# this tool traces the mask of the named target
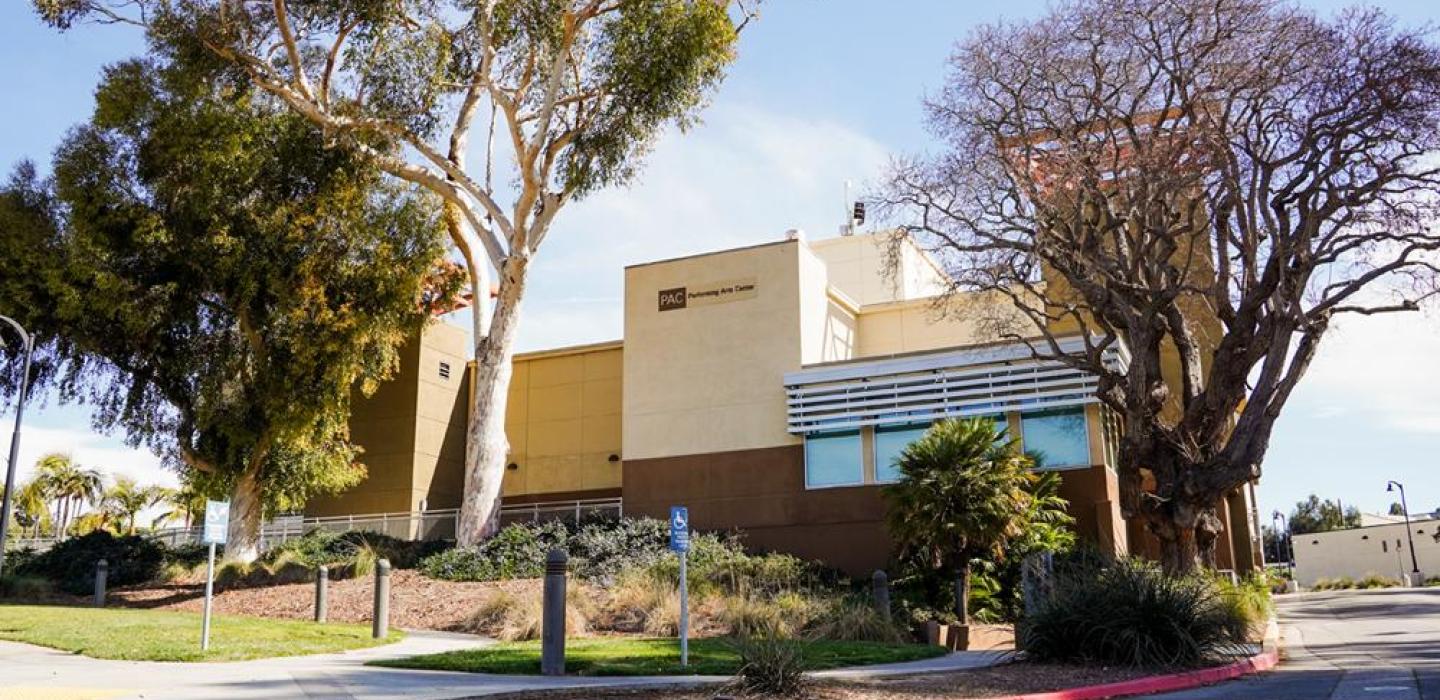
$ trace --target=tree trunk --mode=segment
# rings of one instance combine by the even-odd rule
[[[225,547],[225,560],[246,563],[252,563],[259,558],[259,540],[262,512],[262,495],[258,475],[258,468],[251,467],[237,479],[231,493],[227,539]]]
[[[503,268],[493,317],[487,335],[476,340],[477,367],[473,377],[474,397],[467,428],[466,470],[463,499],[457,524],[457,545],[472,548],[498,531],[503,479],[509,446],[505,430],[508,390],[512,374],[512,355],[528,260],[517,256],[507,259]]]
[[[971,588],[971,566],[968,556],[961,565],[957,568],[954,581],[955,603],[955,612],[960,624],[969,626],[970,620],[968,610]]]
[[[1160,562],[1166,572],[1176,575],[1185,575],[1202,568],[1214,568],[1216,564],[1216,546],[1223,527],[1215,511],[1215,503],[1219,501],[1218,495],[1214,500],[1200,498],[1193,502],[1178,499],[1165,508],[1152,513],[1146,518],[1150,530],[1160,542]]]

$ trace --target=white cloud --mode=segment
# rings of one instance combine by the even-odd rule
[[[776,240],[789,228],[805,228],[811,238],[833,236],[844,215],[843,189],[846,178],[856,182],[856,194],[866,179],[876,177],[889,155],[886,146],[838,122],[779,114],[753,106],[729,104],[708,111],[706,123],[687,134],[667,133],[657,144],[638,180],[629,187],[605,190],[570,206],[560,216],[537,257],[520,331],[520,348],[534,349],[620,338],[622,334],[623,269],[626,265]]]
[[[22,430],[17,478],[20,482],[28,479],[33,473],[35,463],[44,455],[55,452],[69,454],[78,464],[99,470],[112,482],[116,476],[127,476],[143,484],[178,485],[175,473],[161,468],[159,458],[147,450],[130,448],[118,439],[97,434],[88,429],[27,426]],[[13,415],[3,417],[6,435],[0,447],[8,457],[10,428]]]
[[[1410,433],[1440,434],[1440,402],[1436,401],[1436,389],[1440,382],[1440,315],[1433,311],[1425,313],[1401,313],[1372,316],[1348,316],[1336,321],[1296,395],[1297,406],[1321,418],[1353,414],[1371,418],[1391,429]]]

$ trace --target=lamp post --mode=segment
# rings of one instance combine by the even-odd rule
[[[6,477],[3,493],[3,504],[0,504],[0,573],[3,573],[5,547],[8,542],[8,532],[18,458],[18,454],[24,406],[27,399],[31,363],[33,352],[33,337],[16,321],[0,314],[0,320],[12,327],[20,335],[24,355],[22,372],[15,407],[15,422],[10,446]],[[0,338],[0,348],[5,345],[3,338]]]
[[[1393,492],[1398,488],[1401,499],[1402,511],[1404,516],[1407,541],[1412,561],[1412,574],[1419,574],[1420,572],[1413,542],[1413,535],[1411,529],[1411,524],[1408,513],[1408,505],[1405,494],[1404,485],[1397,481],[1391,480],[1387,482],[1387,492]]]
[[[1276,523],[1277,527],[1276,531],[1277,543],[1277,555],[1281,556],[1285,556],[1292,580],[1294,575],[1294,561],[1293,538],[1288,531],[1288,526],[1284,514],[1277,510],[1272,513],[1272,521]],[[1282,554],[1280,546],[1280,538],[1283,536],[1287,545],[1288,553]]]

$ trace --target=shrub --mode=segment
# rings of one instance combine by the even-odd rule
[[[1226,605],[1231,608],[1231,614],[1245,622],[1247,632],[1252,638],[1263,632],[1263,627],[1267,622],[1273,609],[1270,584],[1267,578],[1257,575],[1250,575],[1233,584],[1229,578],[1218,579],[1218,583]]]
[[[537,591],[534,595],[521,596],[507,590],[500,590],[488,598],[462,626],[462,631],[487,634],[503,641],[527,641],[539,639],[543,630],[543,599]],[[588,601],[580,587],[572,587],[567,590],[566,613],[566,635],[573,637],[584,636],[589,630]]]
[[[287,556],[308,566],[354,567],[356,575],[366,575],[373,570],[373,563],[382,557],[389,560],[393,567],[399,569],[416,568],[424,557],[451,547],[450,543],[439,541],[416,541],[404,540],[378,533],[366,531],[336,532],[315,528],[299,538],[287,541],[271,549],[265,556],[265,561],[273,561],[282,556]],[[368,564],[356,565],[362,555],[369,560]]]
[[[505,527],[492,538],[473,549],[452,549],[433,554],[420,561],[419,567],[424,575],[441,580],[462,581],[485,581],[536,577],[543,574],[546,557],[550,549],[565,545],[569,532],[561,522],[536,523],[515,524]]]
[[[1020,645],[1032,658],[1042,661],[1073,661],[1138,666],[1195,666],[1226,652],[1233,652],[1246,637],[1246,623],[1226,601],[1218,582],[1206,575],[1177,577],[1168,575],[1152,563],[1127,558],[1094,571],[1069,571],[1056,577],[1054,595],[1027,619],[1020,632]]]
[[[1356,584],[1354,580],[1347,576],[1342,576],[1337,578],[1318,578],[1312,588],[1314,590],[1322,591],[1331,590],[1346,590],[1355,588]]]
[[[725,597],[719,614],[720,622],[726,626],[730,635],[743,638],[761,637],[774,638],[791,638],[808,622],[808,618],[798,619],[801,615],[788,615],[776,601],[744,595],[733,594]]]
[[[668,553],[668,524],[652,517],[587,522],[569,537],[566,547],[571,557],[572,568],[576,575],[587,579],[609,583],[625,568],[648,566]]]
[[[748,694],[768,694],[785,697],[795,697],[801,695],[807,684],[805,675],[806,665],[798,642],[791,640],[763,637],[759,638],[741,638],[734,643],[741,663],[733,684],[742,692]]]
[[[33,600],[47,597],[52,591],[52,586],[49,580],[36,576],[9,574],[0,575],[0,597],[27,600]]]
[[[94,571],[98,559],[107,559],[107,584],[113,587],[137,584],[155,580],[161,573],[165,557],[164,546],[141,536],[116,537],[107,531],[99,530],[81,536],[67,539],[16,567],[15,574],[45,578],[65,592],[82,595],[93,591]]]
[[[811,618],[805,631],[807,636],[812,638],[841,641],[866,641],[890,643],[902,643],[907,641],[907,635],[902,629],[879,613],[871,603],[847,597],[834,599],[818,614]]]
[[[1396,579],[1371,572],[1357,582],[1356,581],[1355,587],[1362,590],[1370,589],[1398,587],[1402,585],[1401,581]]]

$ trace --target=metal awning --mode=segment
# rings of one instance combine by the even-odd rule
[[[1007,411],[1046,409],[1097,403],[1095,376],[1053,360],[1036,360],[1025,343],[1014,343],[944,350],[928,353],[810,367],[784,375],[787,398],[788,432],[795,434],[858,428],[862,426],[932,421],[940,418],[986,415]],[[1129,362],[1123,347],[1115,345],[1105,351],[1106,360],[1122,370]],[[1083,348],[1082,338],[1076,337],[1061,342],[1062,351],[1079,353]]]

